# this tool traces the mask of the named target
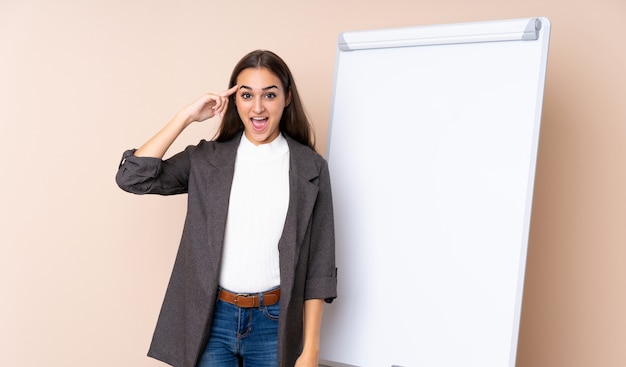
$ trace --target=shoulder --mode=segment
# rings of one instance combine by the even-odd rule
[[[311,148],[299,142],[285,134],[285,137],[288,143],[291,155],[295,161],[301,162],[309,162],[318,165],[326,165],[326,161],[321,155]]]
[[[294,174],[298,175],[311,182],[316,182],[319,184],[320,180],[325,182],[328,180],[329,170],[326,160],[318,153],[309,147],[298,142],[290,137],[286,136],[289,145],[290,153],[290,168]]]
[[[187,147],[188,150],[195,151],[215,151],[223,149],[227,149],[231,146],[237,146],[239,141],[240,137],[238,137],[228,141],[222,142],[211,140],[202,139],[195,145],[191,145]]]
[[[189,146],[184,150],[192,157],[196,157],[204,159],[211,157],[218,160],[232,157],[236,152],[241,136],[239,136],[228,141],[222,142],[202,139],[198,144]]]

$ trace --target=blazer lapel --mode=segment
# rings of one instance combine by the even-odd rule
[[[209,157],[207,168],[206,177],[204,181],[207,185],[206,193],[207,197],[203,202],[204,210],[206,214],[206,226],[208,243],[207,254],[213,254],[208,261],[210,265],[209,272],[217,276],[219,275],[219,264],[221,260],[230,196],[231,188],[234,176],[234,168],[236,156],[240,138],[235,138],[229,141],[215,145],[216,149]]]
[[[281,302],[289,299],[283,299],[283,295],[290,295],[293,283],[301,245],[305,239],[306,234],[318,193],[318,187],[311,181],[318,177],[319,173],[313,159],[308,159],[313,153],[309,148],[298,143],[286,135],[290,150],[290,169],[289,173],[290,187],[290,196],[287,214],[282,236],[279,242],[281,281],[281,289],[288,292],[281,292]]]

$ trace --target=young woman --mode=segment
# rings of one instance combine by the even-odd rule
[[[319,339],[323,302],[331,302],[336,296],[336,278],[332,200],[327,163],[314,149],[312,132],[290,70],[281,58],[269,51],[257,50],[243,57],[233,70],[227,91],[217,94],[206,94],[178,112],[165,127],[138,149],[125,152],[116,177],[118,185],[124,190],[138,194],[188,194],[188,209],[179,249],[149,352],[150,356],[177,367],[221,367],[318,366]],[[181,132],[192,123],[215,117],[223,117],[218,133],[213,141],[203,140],[166,160],[163,155]]]

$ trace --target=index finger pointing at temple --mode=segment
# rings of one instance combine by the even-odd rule
[[[233,94],[237,91],[238,85],[236,85],[221,93],[221,96],[224,97],[228,97]]]

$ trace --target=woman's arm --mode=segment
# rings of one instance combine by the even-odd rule
[[[162,158],[167,150],[184,129],[192,123],[196,121],[203,121],[211,118],[217,115],[222,117],[228,106],[228,97],[236,91],[237,86],[234,87],[217,95],[208,93],[204,95],[178,112],[170,122],[154,136],[135,151],[134,155],[140,157],[147,157]]]
[[[311,299],[304,302],[304,343],[302,353],[296,362],[295,367],[317,367],[318,363],[320,346],[320,333],[324,302],[322,299]]]

